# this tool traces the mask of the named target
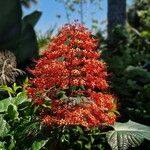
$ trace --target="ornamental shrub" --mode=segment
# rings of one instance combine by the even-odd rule
[[[108,92],[109,88],[109,84],[107,80],[107,67],[105,63],[101,60],[99,61],[101,54],[97,50],[98,42],[86,28],[81,24],[76,22],[72,24],[67,24],[63,26],[60,30],[58,35],[52,39],[52,41],[48,46],[46,51],[45,51],[40,59],[36,61],[35,69],[28,69],[33,76],[30,80],[30,85],[27,89],[29,97],[31,98],[36,105],[39,105],[40,111],[40,118],[42,122],[48,125],[62,126],[67,125],[80,125],[86,127],[93,127],[105,124],[113,124],[116,120],[116,102],[114,96]]]

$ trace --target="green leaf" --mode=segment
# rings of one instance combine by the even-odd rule
[[[45,144],[49,141],[47,140],[42,140],[40,141],[35,141],[32,145],[32,146],[31,150],[40,150],[43,146],[44,148]]]
[[[29,101],[28,96],[27,98],[26,92],[20,92],[20,94],[19,92],[15,98],[14,104],[17,105],[19,105],[23,103],[24,102]]]
[[[76,131],[80,133],[81,134],[83,134],[83,130],[80,126],[76,126]]]
[[[89,138],[88,138],[83,135],[82,135],[78,138],[81,140],[87,142],[89,141]]]
[[[0,150],[6,150],[5,148],[5,144],[4,146],[5,142],[1,142],[0,140]]]
[[[0,113],[7,111],[9,105],[12,104],[13,104],[14,98],[10,99],[11,98],[7,98],[0,101]]]
[[[25,29],[26,25],[29,24],[33,26],[31,27],[34,27],[40,18],[42,14],[40,11],[34,11],[34,12],[30,14],[25,16],[23,19],[22,24],[22,28]]]
[[[70,135],[66,133],[67,134],[63,134],[61,137],[61,141],[62,143],[65,142],[69,143]]]
[[[100,150],[105,150],[105,149],[102,144],[99,144],[95,146]]]
[[[85,90],[85,89],[84,85],[82,85],[79,87],[83,90]]]
[[[65,100],[63,101],[68,100],[68,96],[67,98],[66,93],[65,91],[60,91],[57,93],[57,97],[61,100]]]
[[[91,150],[91,142],[87,143],[89,144],[85,144],[85,148],[88,150]]]
[[[11,105],[8,106],[8,111],[7,109],[8,115],[10,118],[10,119],[14,119],[12,120],[17,119],[18,119],[19,113],[18,114],[18,109],[16,105],[11,104]]]
[[[4,85],[0,86],[0,91],[5,91],[9,93],[14,94],[14,92],[12,88],[7,86],[8,85]]]
[[[58,60],[59,62],[63,62],[65,59],[65,57],[63,56],[59,57]]]
[[[145,31],[147,30],[141,32],[141,36],[145,38],[150,38],[150,31]]]
[[[90,135],[91,143],[93,144],[95,140],[92,135],[91,137]]]
[[[9,132],[10,126],[9,125],[3,117],[4,116],[0,115],[0,137],[2,137],[2,138],[6,136],[7,136],[8,132]]]
[[[79,96],[78,95],[75,99],[76,102],[74,103],[79,104],[82,102],[82,98]]]
[[[17,86],[17,84],[15,82],[12,87],[14,93],[16,93],[18,89],[19,89],[23,88],[21,86]]]
[[[15,148],[16,141],[15,140],[13,136],[11,138],[10,144],[8,148],[8,150],[13,150],[13,148]]]
[[[113,126],[114,130],[112,131],[110,131],[106,134],[108,142],[112,149],[113,150],[126,150],[130,147],[135,147],[140,145],[144,139],[150,140],[150,127],[145,125],[140,124],[132,121],[128,121],[127,123],[117,123]]]
[[[26,93],[25,92],[21,92],[17,94],[17,96],[10,99],[11,98],[7,98],[0,101],[0,113],[5,112],[6,112],[10,104],[11,105],[19,105],[25,102],[30,102],[30,101],[27,97]]]

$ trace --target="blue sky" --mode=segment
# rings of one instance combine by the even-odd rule
[[[23,8],[24,15],[28,14],[36,10],[42,11],[42,15],[39,21],[36,26],[36,31],[43,33],[44,33],[50,28],[56,26],[56,30],[57,29],[67,22],[66,15],[64,7],[62,3],[56,2],[56,0],[39,0],[39,1],[36,5],[32,5],[31,8],[27,9]],[[84,21],[86,25],[90,30],[91,28],[91,24],[92,16],[95,16],[92,18],[99,20],[99,28],[102,30],[104,30],[105,26],[106,26],[104,22],[104,24],[101,23],[106,20],[107,16],[107,0],[102,0],[100,4],[101,9],[100,9],[95,5],[93,5],[87,4],[83,6],[84,14]],[[80,17],[78,13],[76,12],[77,13],[72,13],[72,15],[70,17],[71,22],[73,22],[75,20],[79,20],[80,22]],[[131,4],[133,0],[127,0],[127,4],[129,5]],[[60,15],[62,16],[59,18],[55,16]],[[92,13],[97,12],[94,14]]]

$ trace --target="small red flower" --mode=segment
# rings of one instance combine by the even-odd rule
[[[62,28],[57,36],[53,38],[52,42],[48,46],[47,51],[45,51],[42,57],[37,61],[34,69],[29,71],[35,76],[30,81],[31,86],[27,88],[28,94],[32,99],[35,104],[42,105],[43,103],[47,104],[47,100],[51,106],[50,111],[45,111],[45,108],[42,107],[44,113],[40,117],[43,123],[50,125],[56,125],[60,126],[67,125],[81,125],[86,127],[90,127],[97,126],[103,124],[113,124],[116,120],[116,116],[114,113],[114,106],[116,105],[114,100],[114,96],[110,94],[106,94],[109,87],[107,80],[107,66],[103,61],[99,61],[101,54],[96,50],[98,42],[91,34],[82,24],[75,23],[73,24],[68,24],[63,27]]]

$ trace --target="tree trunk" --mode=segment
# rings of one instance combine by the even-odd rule
[[[108,40],[113,41],[113,38],[112,29],[118,25],[122,25],[120,26],[124,27],[126,20],[126,0],[108,0],[108,12],[107,16],[108,20]]]

